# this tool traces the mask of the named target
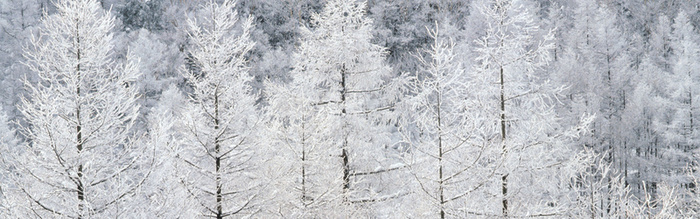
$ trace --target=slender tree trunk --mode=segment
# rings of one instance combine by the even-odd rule
[[[436,108],[437,116],[438,138],[438,163],[439,167],[438,171],[439,177],[439,186],[440,210],[440,218],[443,219],[445,218],[444,204],[445,206],[444,192],[443,163],[443,148],[442,141],[441,118],[441,95],[442,94],[438,93],[437,102],[437,110]],[[440,90],[439,83],[436,85]]]
[[[306,161],[307,159],[306,154],[307,154],[306,147],[306,136],[304,132],[305,130],[305,125],[304,121],[306,121],[304,117],[302,117],[302,136],[301,143],[302,147],[301,168],[301,180],[302,178],[301,185],[301,194],[302,192],[301,200],[304,207],[304,212],[308,206],[307,202],[309,198],[307,195],[306,182],[307,175],[306,174]]]
[[[84,187],[82,180],[83,176],[83,166],[82,161],[79,161],[78,169],[77,174],[77,188],[78,208],[79,214],[78,218],[82,218],[84,207]],[[77,136],[77,148],[78,154],[81,154],[83,149],[82,134],[82,127],[80,121],[80,112],[81,110],[79,105],[76,110],[76,116],[78,119],[78,125],[76,126]],[[81,89],[77,88],[78,95]]]
[[[79,160],[78,162],[77,181],[78,214],[79,219],[83,217],[84,206],[85,196],[85,190],[83,182],[83,165],[80,154],[82,153],[83,147],[81,115],[81,104],[80,100],[81,92],[80,88],[81,84],[81,64],[80,66],[81,59],[80,38],[79,25],[80,24],[76,23],[76,42],[74,46],[77,47],[76,55],[77,61],[76,72],[77,76],[76,93],[76,120],[77,124],[76,129],[77,133],[76,144]]]
[[[507,155],[506,140],[506,131],[505,108],[505,104],[504,71],[503,66],[500,66],[500,106],[501,114],[500,116],[501,134],[502,154],[505,160]],[[508,204],[507,195],[508,191],[507,182],[508,173],[503,173],[501,178],[502,186],[502,211],[504,217],[508,217]]]
[[[219,140],[218,133],[217,134],[217,138],[216,136],[214,140],[215,146],[215,174],[216,196],[216,219],[223,219],[223,199],[222,195],[221,162],[221,148]],[[219,112],[218,97],[218,87],[217,92],[214,97],[214,104],[215,110],[214,117],[214,128],[216,132],[220,129],[219,124],[219,118],[218,116]]]
[[[341,105],[342,103],[341,115],[344,121],[343,133],[344,137],[342,147],[341,157],[343,166],[343,186],[342,184],[343,192],[343,202],[349,202],[350,176],[349,158],[348,149],[348,136],[347,127],[348,129],[346,110],[346,93],[347,89],[346,78],[346,69],[344,63],[341,68]]]
[[[305,146],[301,146],[305,148],[302,149],[302,163],[301,167],[302,183],[301,181],[302,189],[301,188],[302,196],[302,203],[306,209],[307,205],[307,201],[308,197],[307,198],[306,183],[306,169],[305,165],[306,159],[306,155]]]
[[[692,86],[688,88],[689,102],[688,106],[689,110],[689,128],[688,133],[691,138],[693,137],[693,125],[694,127],[693,120],[693,102],[692,98],[693,98],[692,90]],[[689,138],[687,142],[689,142],[690,139]],[[692,79],[693,78],[689,79],[692,80]]]
[[[613,133],[614,127],[612,121],[614,117],[613,115],[614,99],[613,95],[614,91],[612,81],[612,74],[610,64],[611,64],[611,60],[609,48],[606,48],[607,79],[608,93],[608,108],[609,112],[607,116],[608,116],[608,120],[607,124],[609,129],[609,133],[605,137],[608,141],[608,151],[609,161],[610,165],[615,164],[614,150]],[[606,213],[610,214],[612,207],[612,197],[608,195],[607,202]],[[612,180],[609,175],[608,180],[608,191],[612,191]]]
[[[593,182],[593,178],[592,176],[590,180],[589,178],[589,187],[591,191],[590,192],[589,197],[590,203],[591,219],[595,219],[596,217],[596,213],[597,213],[595,209],[596,209],[595,206],[594,195],[592,191],[594,187]]]
[[[84,197],[85,191],[84,186],[82,181],[83,175],[83,166],[82,161],[79,161],[78,169],[77,174],[77,188],[78,208],[79,214],[78,218],[82,218],[82,214],[84,209],[84,203],[85,198]],[[78,154],[81,154],[83,149],[82,134],[82,127],[80,123],[80,112],[81,110],[79,105],[76,110],[76,116],[78,119],[78,125],[76,126],[77,136],[77,144],[76,149],[77,147]],[[78,94],[80,93],[80,89],[77,87]]]

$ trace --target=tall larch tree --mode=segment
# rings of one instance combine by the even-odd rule
[[[24,199],[24,214],[15,217],[56,217],[79,218],[104,217],[108,215],[127,216],[131,214],[130,199],[135,198],[139,187],[150,173],[152,163],[150,150],[140,142],[140,133],[132,127],[137,119],[139,106],[135,103],[138,96],[133,83],[139,74],[128,59],[125,64],[116,63],[112,53],[112,29],[115,21],[109,12],[103,10],[95,0],[62,1],[55,1],[57,13],[51,16],[45,15],[38,38],[33,38],[25,54],[28,66],[39,78],[38,83],[25,82],[29,95],[22,100],[20,109],[28,124],[20,129],[28,141],[21,156],[14,157],[13,165],[19,172],[14,181]]]
[[[474,191],[484,187],[495,172],[493,168],[482,165],[487,149],[486,144],[479,144],[493,139],[480,139],[478,128],[483,115],[474,114],[476,108],[484,107],[479,102],[469,98],[470,88],[465,68],[459,58],[459,52],[455,51],[455,43],[439,34],[439,29],[436,27],[428,32],[434,43],[417,57],[422,66],[421,71],[409,78],[408,88],[415,94],[404,99],[401,104],[405,117],[400,126],[403,139],[412,152],[406,159],[417,185],[413,188],[416,202],[412,211],[415,216],[427,216],[444,218],[465,215],[461,208],[478,193]]]
[[[291,74],[294,81],[293,86],[305,87],[309,91],[301,94],[308,99],[306,104],[311,104],[329,115],[330,143],[324,146],[334,149],[332,156],[337,157],[340,165],[338,172],[340,179],[340,195],[342,206],[349,207],[348,214],[388,209],[373,206],[387,204],[403,193],[392,177],[401,172],[402,162],[391,140],[392,110],[398,98],[400,78],[393,78],[391,70],[384,62],[387,49],[372,43],[372,23],[370,19],[365,18],[365,4],[350,0],[333,0],[327,2],[322,12],[312,17],[311,29],[303,28],[301,42],[294,57],[295,63]],[[335,165],[335,162],[323,165]]]
[[[322,106],[318,106],[314,99],[306,96],[315,89],[309,86],[304,86],[305,81],[294,80],[288,84],[268,84],[266,91],[270,105],[268,109],[270,113],[269,139],[273,140],[276,153],[272,154],[276,159],[274,167],[279,174],[274,184],[279,190],[272,214],[281,217],[337,217],[342,208],[341,186],[343,181],[339,174],[343,170],[337,158],[337,148],[333,147],[332,124],[333,115]]]
[[[569,127],[563,126],[553,109],[564,88],[551,83],[544,68],[550,62],[553,36],[551,31],[544,31],[536,24],[537,20],[531,9],[532,3],[525,1],[490,0],[477,3],[477,7],[487,28],[481,37],[477,40],[474,52],[478,55],[468,77],[473,81],[471,89],[476,91],[471,93],[469,98],[482,104],[474,115],[484,115],[484,120],[478,129],[482,144],[486,144],[489,149],[484,160],[495,172],[488,186],[480,190],[482,200],[467,207],[474,209],[487,203],[487,208],[471,210],[468,214],[475,216],[502,217],[552,216],[560,214],[569,207],[567,185],[573,174],[569,167],[578,165],[571,157],[576,153],[572,146],[571,140],[587,129],[591,117],[585,115],[576,125]]]
[[[256,213],[259,206],[261,187],[254,173],[256,165],[260,164],[262,158],[255,149],[259,146],[256,136],[259,122],[256,109],[256,95],[250,86],[252,77],[248,72],[246,55],[255,45],[249,38],[249,32],[252,27],[252,19],[247,19],[240,23],[234,1],[227,0],[220,4],[210,0],[198,10],[198,16],[188,19],[188,32],[192,47],[189,52],[192,66],[182,69],[190,89],[190,100],[181,114],[180,123],[175,125],[182,127],[182,143],[176,155],[180,164],[178,169],[182,184],[192,197],[201,216],[218,218],[239,217]]]

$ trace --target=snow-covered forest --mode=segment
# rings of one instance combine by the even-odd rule
[[[700,1],[682,0],[165,0],[0,0],[0,218],[527,218],[700,218],[700,102]]]

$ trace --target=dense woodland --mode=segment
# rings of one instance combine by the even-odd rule
[[[677,0],[289,0],[0,0],[0,218],[519,218],[691,218],[700,216],[700,194],[696,191],[700,164],[700,1]]]

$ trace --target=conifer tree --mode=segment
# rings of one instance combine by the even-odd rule
[[[469,77],[473,82],[469,99],[479,102],[479,107],[467,113],[482,119],[475,134],[488,149],[485,161],[495,172],[489,184],[481,190],[480,199],[467,205],[472,215],[480,215],[490,217],[520,217],[556,215],[568,206],[568,198],[567,183],[573,176],[571,171],[566,171],[564,167],[579,165],[568,159],[575,153],[571,140],[586,130],[591,117],[585,116],[575,125],[571,127],[563,126],[553,108],[565,87],[552,84],[543,68],[551,59],[551,53],[553,36],[551,31],[541,31],[527,1],[516,2],[500,0],[483,1],[477,6],[487,26],[485,33],[476,43],[475,51],[478,55]],[[484,203],[491,207],[483,208]]]
[[[322,12],[312,17],[312,29],[302,29],[302,39],[294,58],[294,67],[291,73],[293,81],[288,89],[299,99],[296,111],[302,110],[310,116],[301,120],[291,120],[295,122],[323,122],[327,124],[311,124],[304,126],[310,130],[325,126],[327,130],[319,134],[326,135],[313,137],[318,141],[326,142],[326,145],[310,145],[309,148],[321,147],[322,153],[331,153],[322,156],[336,157],[337,161],[321,164],[333,169],[336,175],[329,178],[341,180],[328,180],[324,183],[339,184],[323,186],[321,190],[335,193],[325,195],[340,200],[338,207],[344,208],[343,212],[351,215],[384,208],[373,208],[372,205],[382,205],[403,194],[396,180],[392,180],[403,166],[391,141],[392,111],[399,94],[400,79],[394,79],[391,70],[384,62],[386,49],[372,42],[372,22],[365,17],[365,3],[342,0],[332,0],[327,2]],[[367,208],[360,208],[361,205],[371,205]],[[305,150],[296,147],[297,152]]]
[[[475,108],[481,107],[480,103],[469,98],[470,82],[455,49],[455,43],[439,35],[438,27],[428,32],[433,39],[433,44],[425,51],[426,56],[417,56],[423,67],[415,76],[410,77],[409,89],[416,94],[403,100],[405,120],[400,127],[409,148],[414,152],[408,158],[410,169],[418,185],[413,189],[417,191],[415,211],[417,215],[429,215],[442,218],[461,214],[460,209],[470,199],[474,199],[474,191],[485,185],[495,172],[487,166],[481,165],[484,152],[487,150],[484,144],[479,144],[476,127],[480,127],[481,115],[473,114]]]
[[[25,54],[29,67],[40,79],[38,83],[25,82],[29,96],[24,98],[20,109],[28,124],[20,129],[28,141],[22,154],[13,158],[13,165],[19,173],[14,181],[24,199],[24,214],[15,217],[61,217],[78,218],[105,217],[109,215],[126,216],[132,213],[129,199],[133,198],[151,170],[151,151],[141,143],[138,131],[133,128],[138,116],[137,94],[134,83],[139,74],[132,63],[120,64],[113,59],[111,31],[114,25],[114,18],[100,7],[96,0],[61,1],[56,2],[57,14],[45,17],[39,38],[34,38]]]
[[[210,0],[202,6],[197,17],[188,19],[188,33],[193,46],[189,52],[191,59],[191,68],[182,68],[191,90],[190,99],[185,106],[178,124],[182,141],[177,151],[178,169],[182,184],[193,200],[198,213],[202,216],[215,218],[238,217],[255,213],[259,207],[261,187],[258,178],[254,173],[256,165],[260,165],[263,158],[257,155],[256,147],[260,146],[256,136],[258,128],[258,114],[255,101],[257,97],[249,85],[253,78],[248,72],[246,56],[255,44],[248,38],[252,25],[252,19],[247,19],[240,23],[235,7],[235,1],[227,0],[220,4]]]

